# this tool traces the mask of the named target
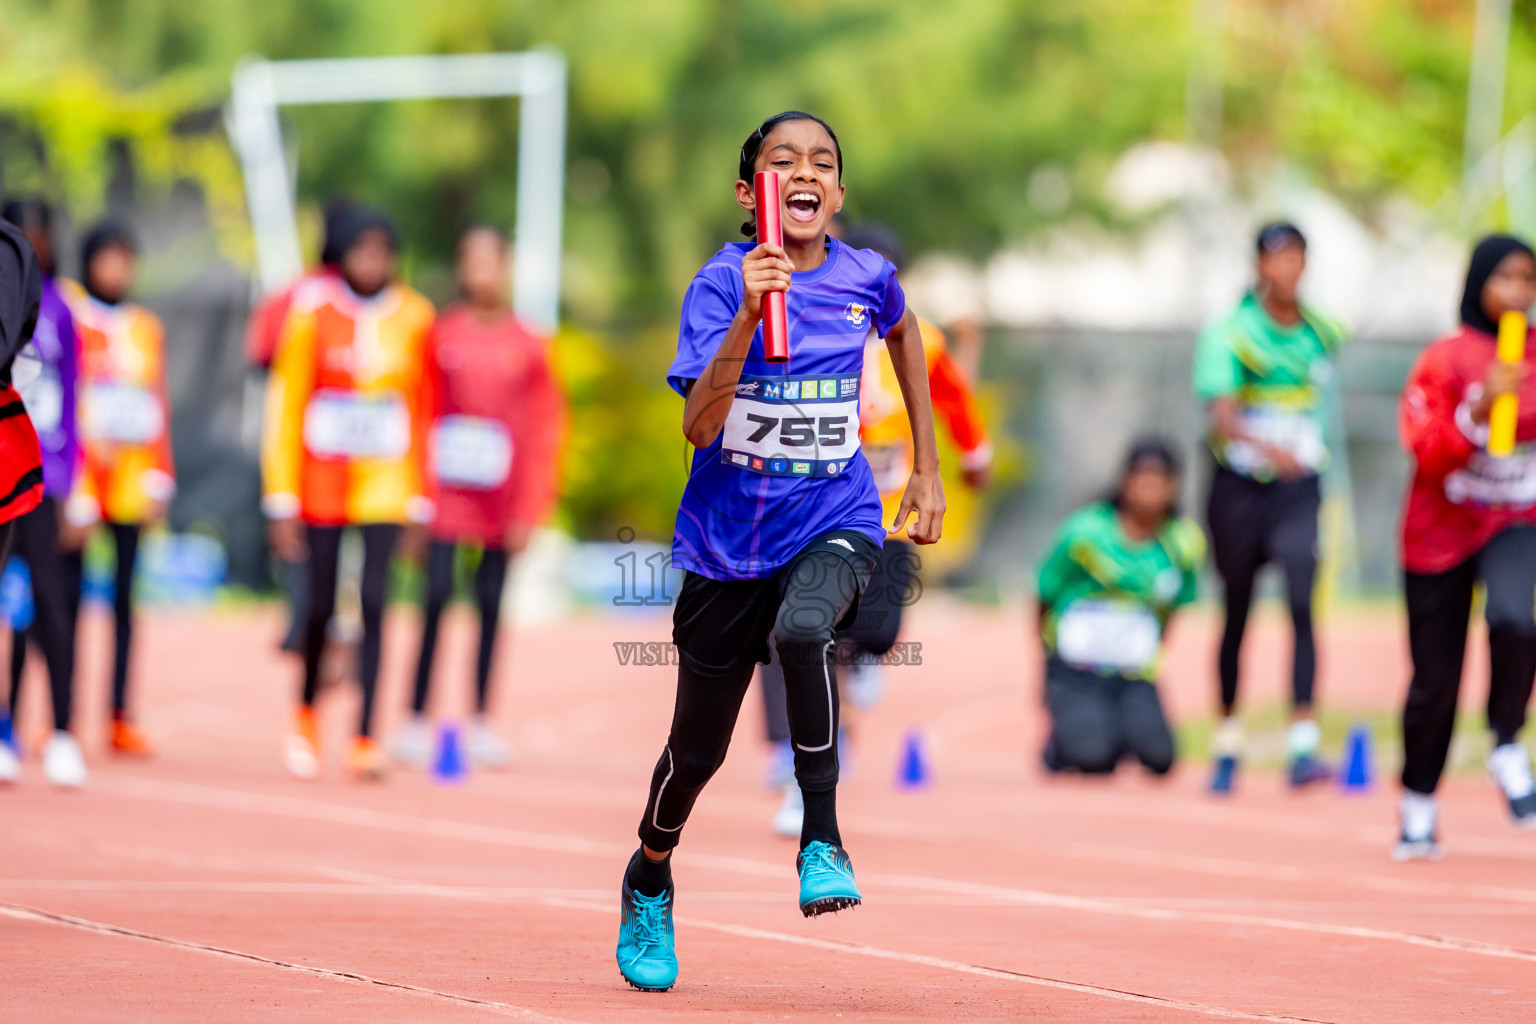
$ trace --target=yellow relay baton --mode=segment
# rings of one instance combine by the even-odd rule
[[[1496,457],[1510,456],[1514,451],[1518,410],[1517,395],[1508,394],[1496,397],[1489,413],[1489,432],[1488,453]],[[1507,364],[1518,364],[1524,360],[1527,331],[1527,321],[1524,313],[1512,311],[1503,313],[1499,322],[1497,349],[1497,359]]]

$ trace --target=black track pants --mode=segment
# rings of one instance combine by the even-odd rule
[[[363,632],[361,641],[358,672],[362,698],[358,736],[371,735],[371,719],[381,655],[383,620],[388,588],[391,558],[402,528],[395,524],[368,524],[360,527],[364,545],[360,598]],[[309,525],[307,529],[308,545],[308,599],[303,656],[304,660],[303,705],[312,706],[318,693],[321,660],[326,644],[328,628],[335,611],[340,549],[344,527]]]
[[[1175,759],[1174,740],[1153,682],[1117,676],[1107,677],[1077,669],[1052,656],[1048,661],[1046,672],[1046,697],[1052,723],[1051,741],[1058,765],[1093,774],[1112,772],[1123,757],[1132,755],[1151,771],[1160,775],[1170,771]]]
[[[1313,592],[1316,575],[1320,485],[1316,476],[1296,481],[1259,482],[1217,466],[1207,504],[1213,559],[1224,586],[1225,619],[1218,664],[1223,710],[1230,711],[1237,702],[1240,656],[1258,573],[1268,563],[1278,563],[1285,577],[1287,602],[1293,626],[1292,706],[1307,708],[1312,704],[1316,669],[1316,651],[1312,619]]]
[[[15,521],[14,554],[26,560],[31,575],[35,618],[30,628],[13,636],[10,689],[11,712],[16,715],[28,641],[42,651],[49,676],[55,730],[68,730],[71,718],[75,654],[75,611],[80,583],[80,559],[68,556],[59,546],[59,508],[52,498],[44,497],[40,506]]]
[[[839,711],[833,651],[836,628],[856,612],[859,595],[869,579],[878,551],[871,539],[852,531],[835,531],[817,538],[772,578],[720,582],[689,572],[675,606],[674,637],[679,657],[678,685],[673,719],[667,743],[655,769],[639,834],[644,845],[657,851],[673,849],[699,793],[722,764],[755,663],[767,661],[769,639],[772,635],[785,676],[789,727],[794,749],[796,778],[810,805],[816,794],[832,794],[838,781],[837,736]]]
[[[413,713],[423,714],[427,705],[441,617],[453,595],[456,545],[450,541],[433,540],[429,548],[421,646],[418,658],[412,704]],[[476,711],[484,714],[488,701],[490,675],[498,627],[502,594],[509,566],[509,556],[504,548],[490,547],[483,551],[474,577],[474,598],[480,621],[480,633],[476,667]]]
[[[1437,574],[1405,573],[1405,592],[1413,673],[1402,715],[1404,749],[1403,786],[1420,794],[1433,794],[1444,768],[1453,732],[1475,586],[1484,583],[1490,651],[1490,683],[1486,714],[1498,744],[1513,742],[1523,727],[1536,673],[1536,527],[1513,527],[1494,536],[1481,551],[1449,571]]]
[[[921,584],[917,577],[919,557],[912,543],[901,538],[889,538],[883,544],[880,557],[860,598],[856,620],[838,633],[839,644],[845,648],[843,655],[853,659],[884,655],[890,651],[898,639],[904,608],[915,603],[921,592]],[[781,742],[789,738],[788,712],[782,668],[775,658],[760,668],[758,675],[763,700],[767,735],[770,742]]]

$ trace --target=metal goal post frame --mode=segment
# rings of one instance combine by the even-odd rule
[[[290,181],[278,112],[282,106],[456,98],[515,97],[521,101],[517,167],[517,197],[513,238],[516,254],[512,284],[515,309],[520,318],[549,333],[558,327],[566,122],[566,62],[552,49],[512,53],[243,62],[233,76],[228,122],[242,168],[255,245],[259,281],[264,289],[274,290],[297,278],[304,270],[295,212],[294,183]]]

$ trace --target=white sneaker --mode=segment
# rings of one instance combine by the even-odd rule
[[[848,666],[846,687],[844,691],[850,704],[859,710],[867,710],[876,706],[884,694],[886,683],[884,666],[878,663],[856,662]]]
[[[505,767],[512,761],[514,754],[513,746],[497,733],[485,716],[478,715],[471,721],[467,739],[468,752],[472,763],[482,768],[496,769]]]
[[[0,742],[0,784],[12,784],[19,780],[21,772],[21,765],[14,749],[8,743]]]
[[[773,818],[772,827],[775,833],[786,838],[800,838],[804,819],[804,806],[802,793],[796,782],[790,782],[785,786],[783,802]]]
[[[318,777],[320,770],[318,752],[308,738],[296,732],[285,737],[283,749],[283,762],[287,771],[296,778],[311,780]]]
[[[79,788],[86,783],[88,776],[87,768],[79,744],[70,733],[61,730],[53,732],[44,746],[42,758],[44,775],[48,782],[55,786],[69,788]]]
[[[1438,808],[1435,796],[1405,791],[1400,798],[1399,809],[1402,829],[1399,840],[1392,850],[1393,859],[1399,861],[1419,859],[1438,860],[1444,852],[1438,841],[1437,830]]]
[[[399,764],[424,769],[431,761],[433,750],[431,727],[424,715],[413,715],[396,734],[389,745],[390,756]]]
[[[1529,755],[1525,747],[1518,743],[1509,743],[1497,746],[1489,753],[1486,763],[1489,774],[1502,791],[1515,827],[1523,829],[1536,828],[1536,784],[1533,780]]]

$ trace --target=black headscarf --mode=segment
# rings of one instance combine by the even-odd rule
[[[333,247],[330,236],[331,226],[327,224],[327,247],[336,257],[338,263],[367,231],[377,230],[383,233],[391,250],[398,252],[399,247],[398,232],[392,220],[381,211],[364,207],[353,207],[338,218]]]
[[[347,221],[352,217],[355,209],[350,200],[338,198],[327,204],[323,216],[323,237],[320,262],[323,266],[334,268],[339,266],[343,252],[340,243],[341,237],[345,233]]]
[[[41,294],[42,277],[35,251],[21,230],[8,222],[0,221],[0,380],[9,381],[11,365],[18,353],[31,338],[37,318]]]
[[[137,253],[138,246],[136,237],[130,228],[122,222],[108,219],[98,223],[86,236],[82,243],[79,271],[81,282],[90,296],[110,305],[122,300],[123,296],[111,297],[100,295],[95,291],[90,272],[90,265],[94,257],[104,250],[111,248],[120,248],[132,253]]]
[[[1483,309],[1482,297],[1484,288],[1500,263],[1510,254],[1519,252],[1536,259],[1536,254],[1527,243],[1511,235],[1493,234],[1480,240],[1472,252],[1460,307],[1460,318],[1463,324],[1491,335],[1498,335],[1498,326]]]

